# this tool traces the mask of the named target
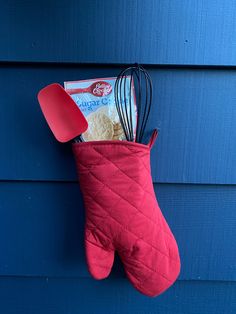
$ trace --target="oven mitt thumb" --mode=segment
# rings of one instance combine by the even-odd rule
[[[175,239],[158,205],[153,187],[150,166],[150,150],[157,136],[157,131],[155,130],[148,145],[125,141],[97,141],[72,144],[76,162],[80,185],[86,210],[85,243],[86,257],[89,271],[95,279],[105,279],[109,274],[113,264],[115,251],[119,254],[125,269],[127,276],[135,288],[145,295],[154,296],[159,295],[174,283],[180,271],[180,261],[178,249]]]

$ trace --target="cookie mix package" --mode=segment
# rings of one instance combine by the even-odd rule
[[[84,140],[87,141],[110,140],[125,140],[125,136],[122,127],[117,111],[115,103],[114,87],[116,79],[116,77],[109,78],[104,78],[73,81],[64,82],[65,90],[69,93],[88,121],[88,130],[82,134]],[[131,95],[127,95],[131,98],[131,106],[133,130],[135,139],[135,134],[137,122],[137,112],[135,98],[134,85],[130,82],[131,77],[126,77],[127,91],[131,83]]]

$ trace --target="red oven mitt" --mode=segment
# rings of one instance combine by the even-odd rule
[[[145,295],[152,296],[159,295],[174,283],[180,271],[180,261],[178,249],[175,239],[158,205],[153,187],[150,166],[150,150],[157,136],[157,131],[155,130],[148,145],[124,141],[98,141],[78,143],[73,143],[73,150],[76,162],[80,185],[84,200],[86,211],[85,246],[88,268],[92,276],[96,279],[105,279],[109,274],[113,264],[115,251],[119,254],[124,266],[127,276],[135,288]]]

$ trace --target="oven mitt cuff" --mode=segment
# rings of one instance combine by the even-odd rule
[[[145,295],[156,296],[163,292],[174,283],[180,272],[180,259],[177,245],[174,237],[158,205],[153,187],[150,165],[150,151],[157,136],[157,131],[155,130],[148,145],[125,141],[98,141],[78,143],[73,143],[73,148],[80,185],[86,210],[85,235],[85,245],[86,257],[89,271],[95,279],[105,279],[109,274],[113,264],[115,251],[119,254],[125,269],[127,276],[135,288]]]

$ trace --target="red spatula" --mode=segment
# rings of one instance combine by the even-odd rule
[[[56,83],[53,83],[40,90],[38,94],[38,100],[40,104],[41,109],[48,124],[56,139],[61,142],[67,142],[79,136],[87,130],[88,126],[87,121],[82,113],[76,104],[70,96],[64,89],[62,86]]]

